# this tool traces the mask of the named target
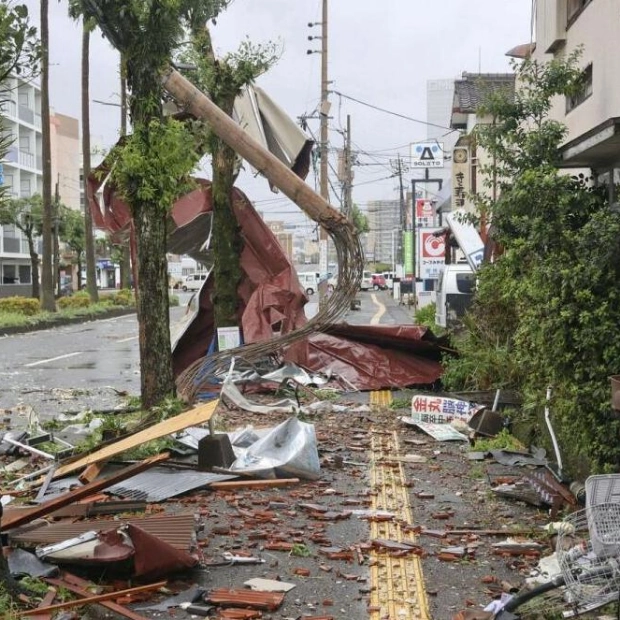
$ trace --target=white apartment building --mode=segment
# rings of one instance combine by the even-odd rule
[[[369,230],[365,240],[365,256],[373,261],[392,265],[397,261],[401,239],[402,223],[403,217],[400,200],[377,200],[368,202],[366,206]]]
[[[567,126],[569,134],[561,148],[562,166],[574,168],[590,168],[599,180],[607,184],[610,190],[610,202],[619,201],[613,185],[620,182],[620,6],[617,0],[539,0],[536,4],[536,33],[534,46],[520,46],[526,54],[531,52],[533,58],[540,61],[566,56],[579,46],[583,47],[580,63],[586,79],[585,89],[578,96],[570,98],[557,97],[550,115]]]
[[[40,88],[35,84],[13,77],[0,87],[0,107],[4,120],[4,131],[12,137],[13,141],[2,163],[3,167],[4,184],[10,196],[15,198],[28,197],[42,191],[42,145],[41,122],[41,97]],[[32,282],[30,258],[26,240],[21,232],[13,226],[0,226],[0,296],[30,295]]]
[[[43,177],[42,170],[41,92],[39,86],[33,82],[27,82],[17,77],[10,77],[0,88],[0,106],[4,120],[4,131],[13,139],[3,163],[4,184],[11,198],[27,198],[35,194],[42,194]],[[79,120],[68,116],[53,112],[50,119],[50,136],[52,179],[52,192],[57,192],[61,203],[68,207],[79,210],[81,194]],[[31,262],[26,240],[22,233],[14,226],[0,226],[0,297],[18,295],[30,296],[32,290]],[[41,254],[41,243],[36,250]]]

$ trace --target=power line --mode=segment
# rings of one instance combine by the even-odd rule
[[[417,119],[383,108],[344,94],[338,91],[333,90],[332,92],[337,95],[345,98],[365,106],[403,119],[422,124],[443,129],[447,129],[448,131],[444,136],[460,130],[457,129],[449,128],[444,126]]]

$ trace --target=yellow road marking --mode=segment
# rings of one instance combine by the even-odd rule
[[[370,405],[379,406],[389,406],[392,401],[392,394],[390,390],[378,390],[370,392],[370,397],[369,399]]]
[[[417,537],[405,526],[413,524],[408,491],[402,463],[394,459],[400,452],[397,432],[383,432],[373,428],[371,439],[371,483],[372,509],[378,511],[387,511],[396,515],[392,521],[371,522],[371,539],[385,539],[397,542],[417,543]],[[392,557],[382,549],[372,549],[371,554],[371,607],[370,620],[379,620],[386,618],[402,620],[431,620],[424,583],[420,558],[412,554],[402,557]]]

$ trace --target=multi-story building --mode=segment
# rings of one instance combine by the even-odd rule
[[[515,75],[511,73],[503,74],[476,74],[464,72],[461,79],[455,81],[454,96],[450,126],[461,133],[452,150],[452,172],[451,179],[452,189],[451,208],[472,211],[474,207],[471,194],[488,192],[491,196],[497,188],[484,186],[482,168],[491,163],[486,152],[477,146],[471,132],[478,125],[490,123],[492,119],[480,115],[479,109],[485,98],[491,93],[501,91],[513,97],[515,86]]]
[[[550,116],[566,125],[568,133],[560,151],[562,166],[573,168],[590,168],[599,182],[605,183],[609,189],[611,202],[618,202],[616,185],[620,183],[620,69],[620,26],[618,0],[539,0],[536,4],[536,36],[534,45],[523,45],[515,48],[523,56],[531,53],[533,60],[544,61],[557,57],[565,57],[581,46],[582,52],[579,61],[585,80],[584,89],[574,97],[559,97],[555,99]],[[512,56],[520,55],[513,50]]]
[[[26,82],[16,77],[10,77],[0,88],[0,106],[4,123],[4,132],[12,138],[12,143],[2,163],[4,183],[11,198],[27,198],[42,191],[42,144],[41,121],[41,97],[40,88],[32,82]],[[31,263],[26,240],[21,231],[14,226],[0,226],[0,297],[16,295],[30,295],[32,288],[32,278]]]
[[[293,236],[292,232],[285,230],[285,223],[281,221],[265,221],[265,222],[278,241],[289,261],[292,263],[294,262],[293,243]]]
[[[439,193],[437,185],[420,184],[418,187],[422,193],[421,198],[435,199],[438,206],[443,202],[440,196],[446,196],[449,192],[452,169],[452,162],[451,158],[452,150],[459,136],[458,131],[450,131],[450,122],[454,97],[455,79],[436,79],[427,81],[427,141],[435,140],[443,145],[443,152],[445,156],[444,167],[432,169],[432,177],[442,179],[442,186],[446,191]]]
[[[52,185],[55,191],[57,183],[60,202],[67,207],[77,210],[81,210],[81,197],[82,193],[80,172],[81,166],[81,152],[79,120],[59,113],[53,113],[50,120],[51,169]]]
[[[365,243],[366,257],[374,262],[379,262],[393,265],[396,261],[398,254],[402,228],[401,200],[378,200],[368,202],[366,206],[369,229]]]

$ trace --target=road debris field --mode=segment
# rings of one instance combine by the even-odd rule
[[[35,618],[61,614],[136,618],[333,618],[406,619],[491,618],[490,604],[519,590],[540,560],[554,551],[545,526],[563,512],[577,509],[577,499],[555,478],[544,453],[491,449],[494,436],[502,435],[501,413],[481,404],[426,391],[345,391],[288,363],[283,371],[287,378],[258,386],[233,371],[223,380],[217,397],[158,421],[127,417],[114,431],[109,418],[128,414],[104,414],[105,440],[94,413],[69,425],[71,432],[31,427],[4,429],[0,446],[2,469],[2,529],[10,571],[18,581],[28,574],[47,586],[47,594],[31,595],[26,604]],[[71,446],[81,425],[98,438],[90,449],[75,456]],[[70,600],[59,600],[57,592],[72,592]]]

